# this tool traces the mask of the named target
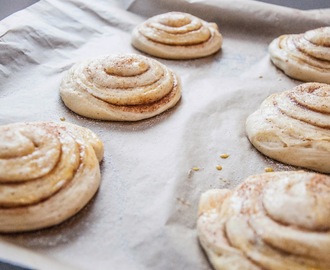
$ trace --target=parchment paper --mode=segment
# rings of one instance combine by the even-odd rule
[[[211,269],[198,243],[195,229],[198,201],[201,193],[211,188],[234,187],[249,175],[264,172],[264,167],[272,167],[276,170],[298,169],[278,163],[263,156],[251,146],[245,134],[245,120],[270,93],[287,90],[301,83],[287,77],[270,63],[267,51],[269,42],[281,34],[301,32],[330,24],[330,9],[307,11],[302,11],[246,0],[227,1],[223,0],[188,1],[178,0],[155,1],[149,0],[114,1],[62,0],[42,0],[36,4],[7,18],[0,22],[0,124],[27,121],[58,121],[64,116],[66,121],[90,128],[100,136],[105,145],[105,157],[101,166],[102,184],[95,198],[83,211],[60,226],[34,232],[1,236],[0,258],[19,262],[32,267],[47,269],[102,269]],[[116,53],[140,53],[130,45],[130,33],[135,26],[151,16],[173,10],[188,12],[209,21],[217,22],[224,39],[222,52],[202,59],[186,61],[172,61],[157,59],[171,68],[181,77],[183,87],[182,100],[175,108],[151,119],[133,123],[95,121],[78,116],[65,107],[59,96],[59,85],[64,74],[75,62],[99,55]],[[224,153],[231,155],[226,160],[218,156]],[[224,170],[218,171],[215,165],[222,165]],[[192,167],[199,167],[200,171],[193,171]]]

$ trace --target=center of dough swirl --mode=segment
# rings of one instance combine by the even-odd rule
[[[147,71],[150,67],[148,63],[147,62],[140,59],[134,58],[118,57],[114,59],[110,58],[106,59],[106,64],[107,64],[104,70],[108,75],[127,77],[140,75]]]
[[[330,47],[330,29],[329,27],[325,27],[323,28],[307,31],[304,36],[306,40],[308,40],[314,44],[317,45],[326,47]]]
[[[179,13],[175,14],[171,17],[167,17],[167,16],[160,17],[159,22],[163,24],[164,25],[172,27],[180,27],[185,26],[191,23],[191,19],[188,17],[182,14],[177,14]]]
[[[14,182],[34,179],[47,174],[55,167],[61,154],[60,142],[56,135],[56,130],[49,128],[49,132],[37,127],[38,128],[31,127],[27,125],[22,128],[19,126],[15,129],[9,129],[6,127],[0,127],[0,173],[1,171],[0,181],[10,182]]]
[[[330,205],[330,182],[328,177],[326,182],[320,175],[315,174],[308,182],[304,181],[303,175],[298,175],[297,179],[290,179],[290,177],[284,177],[276,182],[270,182],[265,190],[263,200],[263,205],[268,214],[274,219],[284,224],[288,224],[311,230],[321,230],[330,229],[330,219],[328,218],[330,214],[330,209],[323,206]],[[283,209],[287,209],[284,212]]]
[[[291,98],[300,105],[312,110],[326,114],[330,114],[330,85],[322,84],[308,84],[309,87],[305,87],[308,85],[301,85],[296,88],[296,91],[292,91],[290,94]]]

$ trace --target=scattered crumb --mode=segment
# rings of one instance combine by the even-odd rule
[[[225,159],[229,157],[229,154],[222,154],[221,153],[220,158]]]
[[[216,169],[220,171],[221,169],[222,171],[222,166],[221,165],[217,165],[216,168]]]
[[[65,121],[66,120],[65,117],[60,117],[60,121]]]
[[[259,77],[260,79],[264,77],[260,75]]]
[[[270,167],[267,167],[263,170],[266,172],[274,172],[274,169]]]
[[[193,167],[192,170],[195,171],[199,171],[201,169],[198,167]]]

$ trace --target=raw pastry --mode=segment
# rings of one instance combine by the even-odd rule
[[[330,27],[324,27],[308,31],[304,34],[288,35],[283,35],[273,40],[269,46],[269,51],[272,62],[289,76],[296,79],[309,82],[330,83]]]
[[[209,23],[189,14],[180,12],[171,12],[155,16],[154,16],[135,28],[132,35],[132,45],[138,49],[151,55],[167,59],[189,59],[198,58],[210,55],[220,50],[222,43],[222,36],[219,32],[217,25],[214,23]]]
[[[121,121],[135,121],[155,116],[174,106],[179,100],[181,96],[181,86],[178,77],[169,69],[164,65],[157,61],[143,56],[132,54],[127,55],[110,55],[97,58],[74,65],[66,75],[62,81],[60,88],[60,94],[66,106],[76,113],[80,115],[95,119]]]
[[[267,156],[287,164],[308,168],[319,172],[330,173],[330,85],[317,83],[305,83],[285,92],[273,94],[262,103],[259,109],[248,117],[246,124],[247,135],[252,144],[261,152]]]
[[[249,177],[240,185],[232,191],[225,189],[216,189],[205,192],[201,197],[199,208],[199,216],[197,224],[197,229],[200,242],[215,269],[220,270],[308,270],[312,269],[325,270],[330,269],[330,187],[330,176],[300,171],[298,172],[286,172],[266,173]]]
[[[99,138],[90,130],[73,124],[45,122],[36,122],[34,123],[18,123],[0,126],[0,232],[14,232],[34,230],[58,224],[74,215],[84,207],[96,193],[100,183],[100,172],[99,163],[103,157],[103,145]]]

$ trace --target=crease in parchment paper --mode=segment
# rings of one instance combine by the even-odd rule
[[[59,121],[64,118],[69,122],[89,128],[99,135],[105,145],[105,158],[101,165],[102,181],[99,191],[90,204],[74,217],[58,226],[34,232],[8,235],[2,235],[0,246],[10,242],[20,247],[17,251],[14,246],[3,256],[22,262],[34,264],[22,248],[38,257],[51,258],[36,265],[50,269],[51,260],[75,269],[206,269],[212,269],[199,245],[196,235],[197,206],[200,194],[211,188],[232,188],[249,175],[263,172],[265,167],[272,167],[276,170],[298,170],[265,157],[252,147],[245,134],[245,120],[269,94],[290,89],[301,82],[289,78],[270,63],[267,46],[271,40],[284,33],[297,33],[330,24],[329,10],[300,11],[244,0],[229,1],[225,0],[192,1],[174,0],[159,1],[143,0],[112,1],[62,0],[42,0],[36,4],[9,17],[0,22],[0,124],[27,121]],[[134,53],[146,55],[132,47],[130,43],[132,29],[148,17],[173,10],[188,12],[207,20],[217,22],[224,39],[222,50],[214,55],[205,58],[185,61],[175,61],[155,58],[178,74],[182,83],[182,99],[174,108],[154,118],[132,123],[97,121],[78,116],[65,107],[59,96],[59,86],[65,73],[76,62],[105,54]],[[219,157],[224,153],[230,154],[226,160]],[[216,165],[221,165],[223,170],[217,170]]]

